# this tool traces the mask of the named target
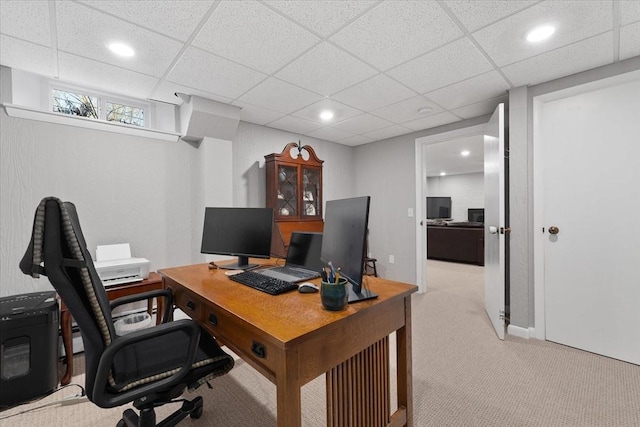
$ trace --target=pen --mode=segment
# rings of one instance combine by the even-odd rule
[[[322,280],[325,282],[328,282],[328,279],[327,274],[325,269],[323,268],[320,272]]]
[[[335,273],[335,269],[331,261],[329,261],[328,264],[330,269],[329,280],[330,282],[335,283],[334,281],[336,272]]]
[[[335,283],[337,284],[339,282],[340,274],[340,270],[341,272],[340,266],[338,269],[337,267],[335,278]]]

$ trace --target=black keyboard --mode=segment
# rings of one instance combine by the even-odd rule
[[[253,271],[246,271],[229,276],[230,279],[239,283],[270,294],[275,295],[294,290],[298,288],[297,284],[269,277]]]

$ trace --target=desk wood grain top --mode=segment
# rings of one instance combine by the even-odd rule
[[[374,312],[393,301],[399,301],[417,291],[417,286],[369,276],[364,276],[365,284],[380,296],[375,299],[349,304],[345,310],[338,312],[327,311],[323,308],[320,298],[320,293],[300,293],[295,291],[273,296],[230,280],[222,269],[209,269],[207,263],[158,270],[160,274],[167,279],[170,286],[172,281],[188,289],[211,304],[229,312],[239,319],[269,334],[285,346],[289,343],[300,339],[326,327],[333,325],[350,316],[358,316],[359,312],[372,307]],[[320,278],[313,281],[320,287]]]

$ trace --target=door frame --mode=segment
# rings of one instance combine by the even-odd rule
[[[426,274],[427,250],[426,227],[426,210],[424,201],[427,196],[426,181],[426,172],[424,166],[424,161],[426,153],[426,146],[438,143],[441,143],[468,136],[479,136],[484,135],[486,127],[486,123],[481,124],[421,137],[415,139],[415,177],[416,199],[415,205],[416,253],[416,283],[418,287],[418,293],[423,293],[427,291]]]

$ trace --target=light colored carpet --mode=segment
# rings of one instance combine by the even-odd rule
[[[414,426],[515,426],[640,427],[640,367],[575,349],[533,339],[529,340],[508,336],[505,341],[498,341],[483,308],[483,268],[478,266],[428,261],[428,293],[413,296],[413,318]],[[205,398],[204,416],[199,421],[185,420],[184,426],[261,427],[275,425],[276,388],[247,364],[239,360],[230,374],[212,381],[213,389],[202,387],[190,397],[200,394]],[[101,409],[87,402],[68,406],[52,406],[0,420],[1,427],[62,426],[114,426],[125,408]],[[321,377],[303,387],[303,427],[325,426],[325,379]],[[1,412],[0,418],[75,394],[76,388],[69,387],[42,400]],[[82,355],[78,355],[73,383],[84,384]],[[176,406],[158,408],[158,419],[172,411]]]

